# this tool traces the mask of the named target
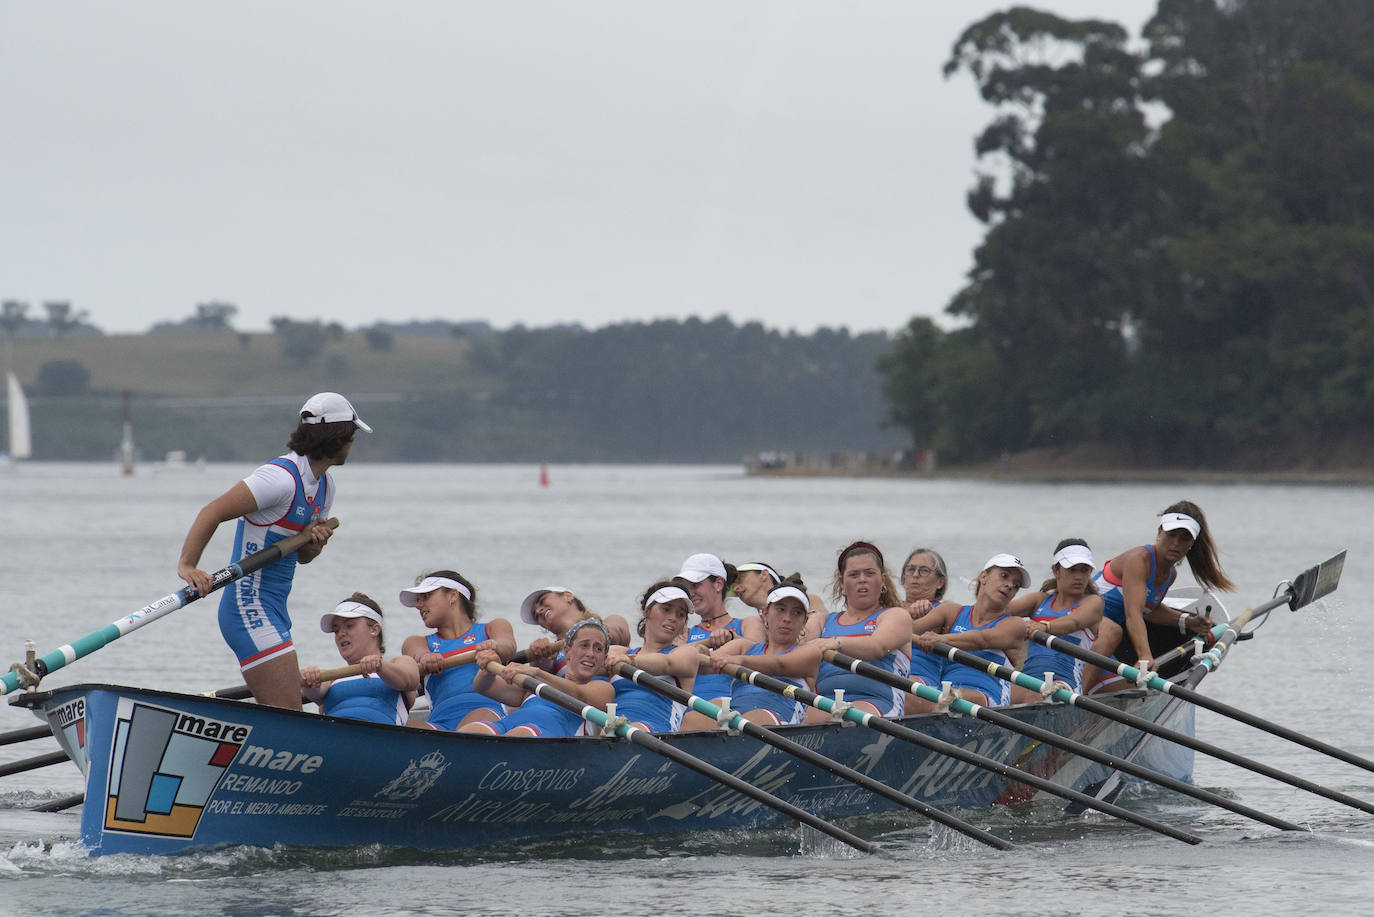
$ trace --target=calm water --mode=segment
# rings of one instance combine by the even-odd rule
[[[382,600],[392,650],[419,624],[395,593],[429,567],[454,567],[477,582],[482,613],[515,619],[519,598],[536,586],[558,583],[573,587],[595,610],[633,615],[636,592],[698,550],[736,561],[764,560],[824,584],[840,547],[859,536],[877,542],[894,565],[917,543],[937,546],[956,575],[970,576],[996,551],[1016,552],[1040,575],[1056,540],[1075,534],[1091,541],[1100,559],[1152,538],[1155,513],[1184,496],[1204,506],[1238,590],[1227,602],[1234,613],[1270,597],[1276,583],[1346,547],[1351,551],[1339,593],[1295,614],[1282,609],[1204,685],[1209,694],[1374,758],[1367,651],[1374,633],[1365,597],[1374,585],[1374,489],[1353,487],[999,484],[959,481],[749,479],[732,467],[553,467],[547,489],[530,466],[371,466],[361,462],[337,472],[341,528],[320,560],[299,572],[292,604],[302,662],[336,665],[333,643],[314,626],[317,615],[357,588]],[[1191,848],[1106,818],[1068,819],[1049,803],[1031,813],[973,812],[969,818],[1019,843],[1013,852],[992,852],[910,816],[866,820],[850,827],[884,845],[891,858],[857,858],[793,829],[690,837],[608,838],[458,854],[386,850],[228,850],[176,858],[82,856],[76,813],[34,814],[27,805],[81,791],[78,771],[69,763],[0,779],[0,914],[353,914],[601,914],[613,911],[707,913],[873,914],[922,901],[944,913],[1178,913],[1207,888],[1210,909],[1227,913],[1366,909],[1374,890],[1374,818],[1199,755],[1196,782],[1312,828],[1312,834],[1286,834],[1162,791],[1137,793],[1127,803],[1204,836],[1204,845]],[[173,471],[146,467],[123,479],[112,466],[32,464],[0,472],[0,657],[6,667],[32,638],[41,653],[114,620],[178,588],[174,564],[187,526],[198,508],[251,469],[231,464]],[[105,681],[202,691],[238,682],[234,660],[217,636],[213,601],[189,605],[51,676],[45,684]],[[1356,796],[1374,800],[1374,776],[1203,711],[1198,716],[1199,737]],[[56,743],[46,740],[0,748],[0,763],[51,751]],[[3,707],[0,733],[34,724],[28,711]],[[208,549],[204,566],[214,570],[227,558],[227,529]],[[517,636],[526,643],[535,630],[516,623]]]

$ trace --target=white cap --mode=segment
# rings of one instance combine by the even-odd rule
[[[1195,540],[1200,533],[1201,527],[1197,520],[1187,514],[1179,513],[1166,513],[1161,516],[1160,527],[1166,531],[1182,528],[1188,530]]]
[[[333,629],[332,618],[367,618],[381,624],[382,619],[379,613],[366,605],[350,600],[345,600],[337,605],[332,611],[321,616],[320,623],[322,632],[331,633]]]
[[[1065,569],[1086,563],[1090,568],[1095,566],[1090,549],[1084,545],[1070,544],[1054,554],[1053,563]]]
[[[1029,570],[1016,556],[1006,553],[1002,553],[993,556],[987,561],[982,569],[986,571],[993,568],[1018,569],[1021,573],[1021,588],[1027,588],[1031,587],[1032,579]]]
[[[416,595],[428,593],[440,588],[447,588],[454,589],[471,601],[472,596],[470,590],[460,582],[446,577],[430,576],[425,578],[418,584],[401,590],[399,594],[399,602],[408,607],[416,607],[417,602]]]
[[[795,586],[789,585],[784,585],[775,588],[767,594],[767,604],[771,605],[785,598],[792,597],[800,601],[804,609],[809,609],[809,596],[803,591]]]
[[[528,594],[521,603],[520,610],[520,619],[526,623],[538,625],[533,610],[540,597],[549,592],[564,593],[573,591],[563,586],[549,586],[540,588]]]
[[[678,576],[695,583],[700,582],[710,576],[716,576],[723,579],[727,577],[727,572],[722,561],[717,556],[706,553],[699,553],[689,556],[684,563]]]
[[[688,611],[692,610],[693,604],[689,594],[679,586],[664,586],[645,598],[642,609],[646,610],[654,604],[664,604],[677,600],[683,600],[687,603]]]
[[[302,406],[300,413],[308,416],[302,417],[300,422],[308,424],[341,422],[352,421],[356,427],[366,432],[372,432],[372,428],[360,419],[350,402],[340,394],[332,392],[322,392],[314,395]]]

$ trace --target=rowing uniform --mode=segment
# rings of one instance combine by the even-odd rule
[[[844,689],[844,700],[849,703],[865,701],[874,705],[881,716],[895,716],[903,713],[905,691],[895,687],[891,687],[823,661],[820,666],[817,679],[817,693],[832,698],[836,689]],[[852,625],[839,624],[840,612],[834,612],[827,615],[820,637],[870,635],[876,630],[880,616],[887,609],[880,609],[864,620]],[[872,665],[903,677],[908,677],[911,659],[899,647],[880,659],[871,661]]]
[[[401,692],[389,687],[378,675],[367,676],[358,674],[333,681],[320,702],[321,712],[328,715],[370,722],[403,725],[407,722],[408,711]]]
[[[584,721],[581,715],[559,706],[553,702],[532,694],[513,712],[495,722],[483,722],[479,724],[497,735],[504,735],[519,725],[532,729],[537,737],[568,737],[582,734]],[[607,681],[605,677],[597,676],[593,681]]]
[[[307,457],[292,452],[256,468],[244,481],[260,509],[239,518],[231,556],[232,563],[301,531],[314,519],[327,516],[334,496],[332,482],[327,473],[317,480]],[[293,553],[240,578],[222,590],[218,616],[221,633],[244,671],[293,651],[287,602],[297,564],[297,553]]]
[[[669,698],[620,675],[615,675],[610,679],[615,692],[616,714],[650,732],[660,733],[680,730],[685,707]],[[650,675],[646,672],[646,676],[679,688],[683,687],[676,677],[669,675]],[[641,648],[635,648],[627,653],[632,657],[638,654]],[[667,652],[671,653],[677,647],[670,647]]]
[[[423,676],[422,684],[432,706],[427,722],[432,728],[448,730],[457,729],[464,717],[476,709],[500,710],[500,704],[474,689],[473,683],[478,671],[476,663],[472,662]],[[470,629],[456,639],[440,639],[436,633],[425,637],[428,651],[447,657],[471,651],[473,646],[488,639],[486,623],[474,623]]]
[[[693,691],[697,696],[712,702],[731,695],[733,679],[727,675],[719,673],[701,673],[696,676]],[[712,631],[700,625],[694,625],[688,630],[687,639],[688,645],[705,641],[711,637]],[[741,635],[742,620],[737,618],[732,618],[723,630],[731,631],[737,636]]]
[[[1053,679],[1068,684],[1075,693],[1081,690],[1084,662],[1059,651],[1050,649],[1035,641],[1029,641],[1022,671],[1037,678],[1043,678],[1046,672],[1052,673]],[[1032,620],[1048,623],[1066,617],[1074,611],[1082,600],[1063,610],[1056,610],[1050,607],[1055,596],[1051,594],[1046,597],[1032,614]],[[1056,641],[1062,640],[1073,643],[1084,649],[1090,649],[1096,635],[1086,627],[1067,634],[1053,636]]]
[[[1010,683],[984,671],[947,660],[943,670],[943,678],[951,683],[952,687],[980,691],[988,698],[989,706],[1006,706],[1010,699]],[[1007,616],[1003,615],[986,624],[976,627],[971,624],[972,605],[965,605],[961,609],[949,631],[949,635],[993,628]],[[982,649],[965,651],[991,663],[1009,665],[1008,657],[1002,649]]]
[[[940,689],[947,660],[935,654],[924,652],[914,642],[912,645],[909,672],[909,677],[927,686]]]
[[[757,687],[742,681],[732,679],[734,683],[731,695],[731,710],[741,714],[760,709],[770,714],[776,725],[801,723],[807,705],[772,691]],[[805,679],[778,676],[772,676],[783,682],[805,689],[809,689]],[[747,649],[743,655],[758,656],[765,654],[766,643],[756,643]],[[780,655],[795,650],[795,646],[783,651]]]
[[[1104,617],[1125,628],[1125,617],[1123,584],[1119,576],[1112,570],[1111,561],[1107,561],[1093,579],[1096,587],[1104,603]],[[1171,570],[1169,576],[1162,585],[1155,585],[1157,570],[1156,550],[1152,544],[1145,547],[1150,557],[1150,568],[1145,582],[1146,592],[1143,611],[1148,611],[1158,607],[1176,578],[1177,570]]]

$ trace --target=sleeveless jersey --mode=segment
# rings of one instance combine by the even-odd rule
[[[1081,688],[1084,662],[1056,650],[1052,650],[1035,641],[1028,641],[1026,658],[1021,670],[1037,678],[1043,678],[1046,672],[1052,672],[1054,679],[1065,682],[1077,693]],[[1050,607],[1055,595],[1051,594],[1038,606],[1032,616],[1033,620],[1047,622],[1066,617],[1078,607],[1079,602],[1063,610],[1055,610]],[[1064,640],[1075,644],[1084,649],[1091,649],[1095,636],[1089,629],[1080,629],[1069,634],[1055,636],[1056,640]]]
[[[1124,595],[1120,578],[1111,568],[1109,560],[1094,577],[1094,582],[1104,603],[1104,617],[1124,627],[1125,614],[1124,605]],[[1146,545],[1150,558],[1150,568],[1146,580],[1145,610],[1156,608],[1163,599],[1176,578],[1176,571],[1172,570],[1163,584],[1158,586],[1155,583],[1157,572],[1155,549],[1153,545]]]
[[[408,713],[401,692],[389,687],[376,675],[366,677],[360,674],[333,681],[320,703],[322,712],[328,715],[371,722],[401,725],[406,724]]]
[[[566,737],[579,735],[583,733],[584,720],[579,714],[565,709],[536,695],[531,695],[512,713],[494,722],[484,724],[498,735],[504,735],[517,726],[525,726],[533,729],[538,737]],[[597,676],[594,681],[607,681],[605,677]]]
[[[1010,701],[1010,683],[978,669],[945,660],[942,675],[954,688],[966,688],[980,691],[987,696],[990,706],[1006,706]],[[1001,616],[986,624],[976,627],[971,624],[971,605],[964,605],[949,630],[950,635],[966,632],[989,629],[996,626],[1006,615]],[[973,655],[990,662],[1007,665],[1009,661],[1005,651],[996,649],[968,650]]]
[[[467,714],[478,709],[500,710],[500,703],[475,690],[473,684],[478,671],[475,663],[468,663],[433,674],[423,674],[422,682],[426,695],[430,698],[431,710],[428,721],[433,728],[455,730]],[[434,634],[426,635],[426,645],[429,651],[447,657],[470,651],[473,646],[487,639],[486,624],[476,623],[459,638],[444,640]]]
[[[873,704],[881,716],[894,716],[903,713],[905,692],[840,668],[823,660],[818,673],[817,693],[831,698],[836,689],[843,689],[845,702],[866,701]],[[876,628],[880,616],[885,609],[880,609],[864,620],[852,625],[839,624],[840,611],[827,615],[820,637],[837,636],[871,635]],[[904,677],[908,676],[910,669],[910,658],[898,649],[877,660],[869,660],[873,665]]]
[[[287,602],[297,564],[297,556],[295,552],[239,579],[222,591],[218,614],[221,632],[244,670],[293,651]],[[327,511],[331,503],[330,479],[327,473],[318,480],[313,493],[308,493],[296,461],[285,455],[268,463],[290,475],[294,484],[293,498],[280,517],[273,521],[259,524],[242,517],[238,521],[231,557],[233,563],[302,530],[313,520]]]
[[[719,673],[699,673],[694,681],[693,693],[702,698],[711,701],[731,695],[733,679],[727,675]],[[693,625],[689,630],[687,636],[688,645],[705,641],[713,634],[710,630],[699,625]],[[731,631],[737,636],[741,634],[742,620],[733,617],[723,630]]]
[[[675,731],[680,729],[685,707],[669,698],[620,675],[615,675],[610,679],[615,692],[616,714],[638,724],[655,733]],[[668,675],[651,675],[647,677],[681,688],[681,684],[675,677]],[[638,655],[640,647],[629,651],[628,656]],[[668,653],[675,649],[670,647]]]
[[[734,683],[731,695],[731,709],[741,714],[760,709],[770,712],[779,724],[791,724],[800,723],[806,711],[806,705],[771,691],[756,687],[733,678]],[[755,643],[745,652],[746,656],[765,655],[766,643]],[[781,681],[804,688],[808,687],[804,679],[790,678],[779,675],[774,677]],[[783,652],[791,652],[795,646]]]

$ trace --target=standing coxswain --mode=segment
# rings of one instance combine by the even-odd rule
[[[325,391],[313,396],[300,408],[298,425],[288,441],[288,453],[262,465],[200,510],[185,537],[176,574],[203,596],[212,590],[211,576],[198,567],[204,550],[220,524],[235,518],[238,522],[230,563],[286,538],[308,530],[311,540],[293,553],[236,581],[223,591],[219,607],[219,624],[223,638],[236,655],[245,682],[259,704],[301,710],[300,669],[291,637],[291,623],[287,603],[297,565],[313,562],[328,541],[332,531],[325,523],[335,495],[330,468],[347,462],[357,429],[372,432],[342,395]]]

